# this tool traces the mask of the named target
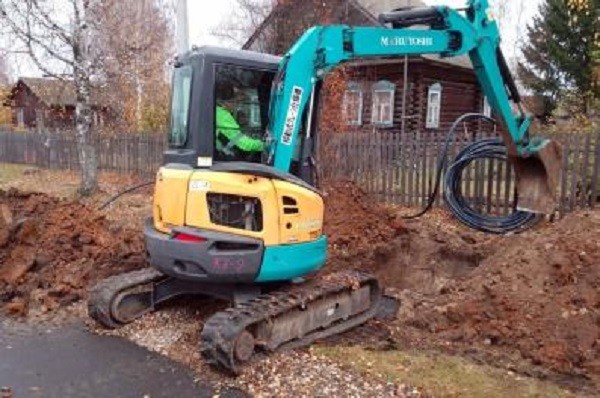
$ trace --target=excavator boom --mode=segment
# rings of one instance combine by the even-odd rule
[[[311,158],[316,148],[314,136],[316,119],[315,113],[318,102],[318,83],[331,70],[348,61],[366,58],[432,54],[448,57],[468,55],[473,65],[478,81],[494,112],[502,121],[505,127],[501,133],[517,175],[518,209],[547,214],[553,211],[558,183],[557,172],[560,168],[562,151],[557,143],[548,140],[530,139],[528,132],[532,119],[524,114],[519,93],[500,48],[500,39],[497,23],[489,16],[487,0],[470,0],[464,14],[444,6],[412,9],[381,14],[380,21],[393,27],[352,27],[343,25],[321,26],[310,29],[303,35],[283,58],[271,102],[271,131],[272,139],[271,154],[274,167],[286,171],[290,170],[292,160],[300,162],[300,177],[308,180],[314,172]],[[518,114],[514,113],[513,106],[517,108]],[[299,153],[299,159],[292,158]]]

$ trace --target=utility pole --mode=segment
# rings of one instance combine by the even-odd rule
[[[177,26],[177,53],[181,54],[189,50],[189,38],[188,17],[188,13],[187,0],[176,0]]]

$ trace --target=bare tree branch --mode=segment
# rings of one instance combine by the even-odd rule
[[[23,22],[25,25],[25,30],[9,16],[9,12],[3,2],[0,2],[0,21],[6,23],[16,37],[27,45],[27,47],[30,51],[33,58],[34,54],[33,48],[35,44],[38,46],[55,59],[69,65],[73,65],[72,60],[66,58],[56,50],[52,48],[43,40],[41,40],[39,36],[33,33],[31,21],[31,10],[29,10],[28,15]]]

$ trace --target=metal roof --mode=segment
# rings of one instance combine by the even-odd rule
[[[72,80],[62,80],[54,78],[42,78],[20,77],[14,87],[12,92],[20,83],[28,87],[32,93],[48,106],[76,106],[76,97],[75,88]],[[91,105],[95,106],[104,105],[102,100],[103,96],[102,89],[96,87],[92,87],[91,92]]]

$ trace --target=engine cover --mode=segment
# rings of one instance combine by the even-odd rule
[[[216,282],[240,282],[289,280],[319,269],[325,263],[327,242],[322,230],[324,207],[323,199],[316,191],[287,180],[234,172],[188,169],[165,166],[158,173],[154,199],[152,224],[146,227],[146,241],[151,264],[166,274],[188,280],[212,280]]]

